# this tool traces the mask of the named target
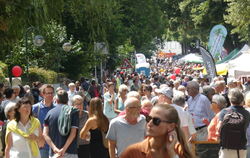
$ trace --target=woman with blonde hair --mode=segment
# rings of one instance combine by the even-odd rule
[[[115,102],[115,104],[114,108],[115,112],[119,114],[120,112],[124,110],[124,103],[127,98],[128,87],[124,84],[123,84],[119,86],[118,96]]]
[[[93,158],[109,158],[109,155],[108,150],[104,145],[104,138],[103,138],[105,134],[108,130],[109,125],[109,121],[107,117],[104,115],[103,110],[102,100],[101,99],[96,97],[91,99],[89,107],[89,117],[86,123],[80,132],[80,138],[84,139],[88,139],[90,136],[90,157]],[[90,131],[90,135],[89,133]]]
[[[151,111],[147,120],[148,121],[147,126],[147,133],[148,137],[143,141],[139,143],[129,146],[122,154],[119,158],[174,158],[177,154],[181,158],[193,158],[192,154],[189,149],[184,135],[180,127],[180,121],[176,109],[170,105],[166,104],[159,104],[154,106]]]

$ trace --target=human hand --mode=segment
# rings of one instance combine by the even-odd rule
[[[207,118],[203,118],[202,121],[204,124],[208,126],[210,123],[208,119]]]
[[[32,133],[33,134],[30,134],[27,138],[31,140],[36,140],[38,137],[36,135]]]

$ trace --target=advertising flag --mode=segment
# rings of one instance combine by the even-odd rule
[[[215,25],[212,29],[210,33],[208,47],[208,49],[211,54],[216,62],[220,60],[221,60],[221,55],[223,47],[223,45],[225,41],[227,34],[227,29],[222,25]]]
[[[204,62],[204,66],[205,65],[208,76],[211,80],[215,77],[216,77],[217,74],[215,64],[213,58],[209,52],[207,50],[200,46],[200,51]]]

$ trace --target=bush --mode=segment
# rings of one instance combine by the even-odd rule
[[[29,82],[31,83],[36,81],[40,81],[41,82],[50,84],[57,83],[58,74],[55,72],[51,70],[46,70],[42,68],[38,68],[37,67],[33,68],[30,68],[29,71]]]
[[[8,69],[8,68],[6,64],[0,61],[0,82],[4,82],[6,77],[9,75],[7,75]]]

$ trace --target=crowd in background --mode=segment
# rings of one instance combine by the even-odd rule
[[[7,158],[15,157],[22,158],[46,158],[50,157],[81,158],[130,158],[150,157],[154,158],[179,156],[185,158],[193,157],[190,144],[194,141],[222,141],[219,156],[227,158],[235,158],[237,154],[241,157],[250,157],[250,128],[248,128],[250,117],[250,92],[250,76],[244,84],[240,80],[228,79],[224,76],[219,76],[210,80],[198,70],[192,68],[202,66],[195,64],[180,64],[166,60],[158,60],[155,64],[151,64],[150,77],[135,72],[117,71],[104,77],[101,85],[93,79],[82,78],[78,81],[64,82],[64,85],[55,89],[52,85],[36,82],[30,87],[30,85],[7,87],[0,83],[1,138],[2,154]],[[228,147],[224,141],[228,139],[223,132],[223,120],[229,108],[243,115],[244,121],[239,145],[235,148]]]

